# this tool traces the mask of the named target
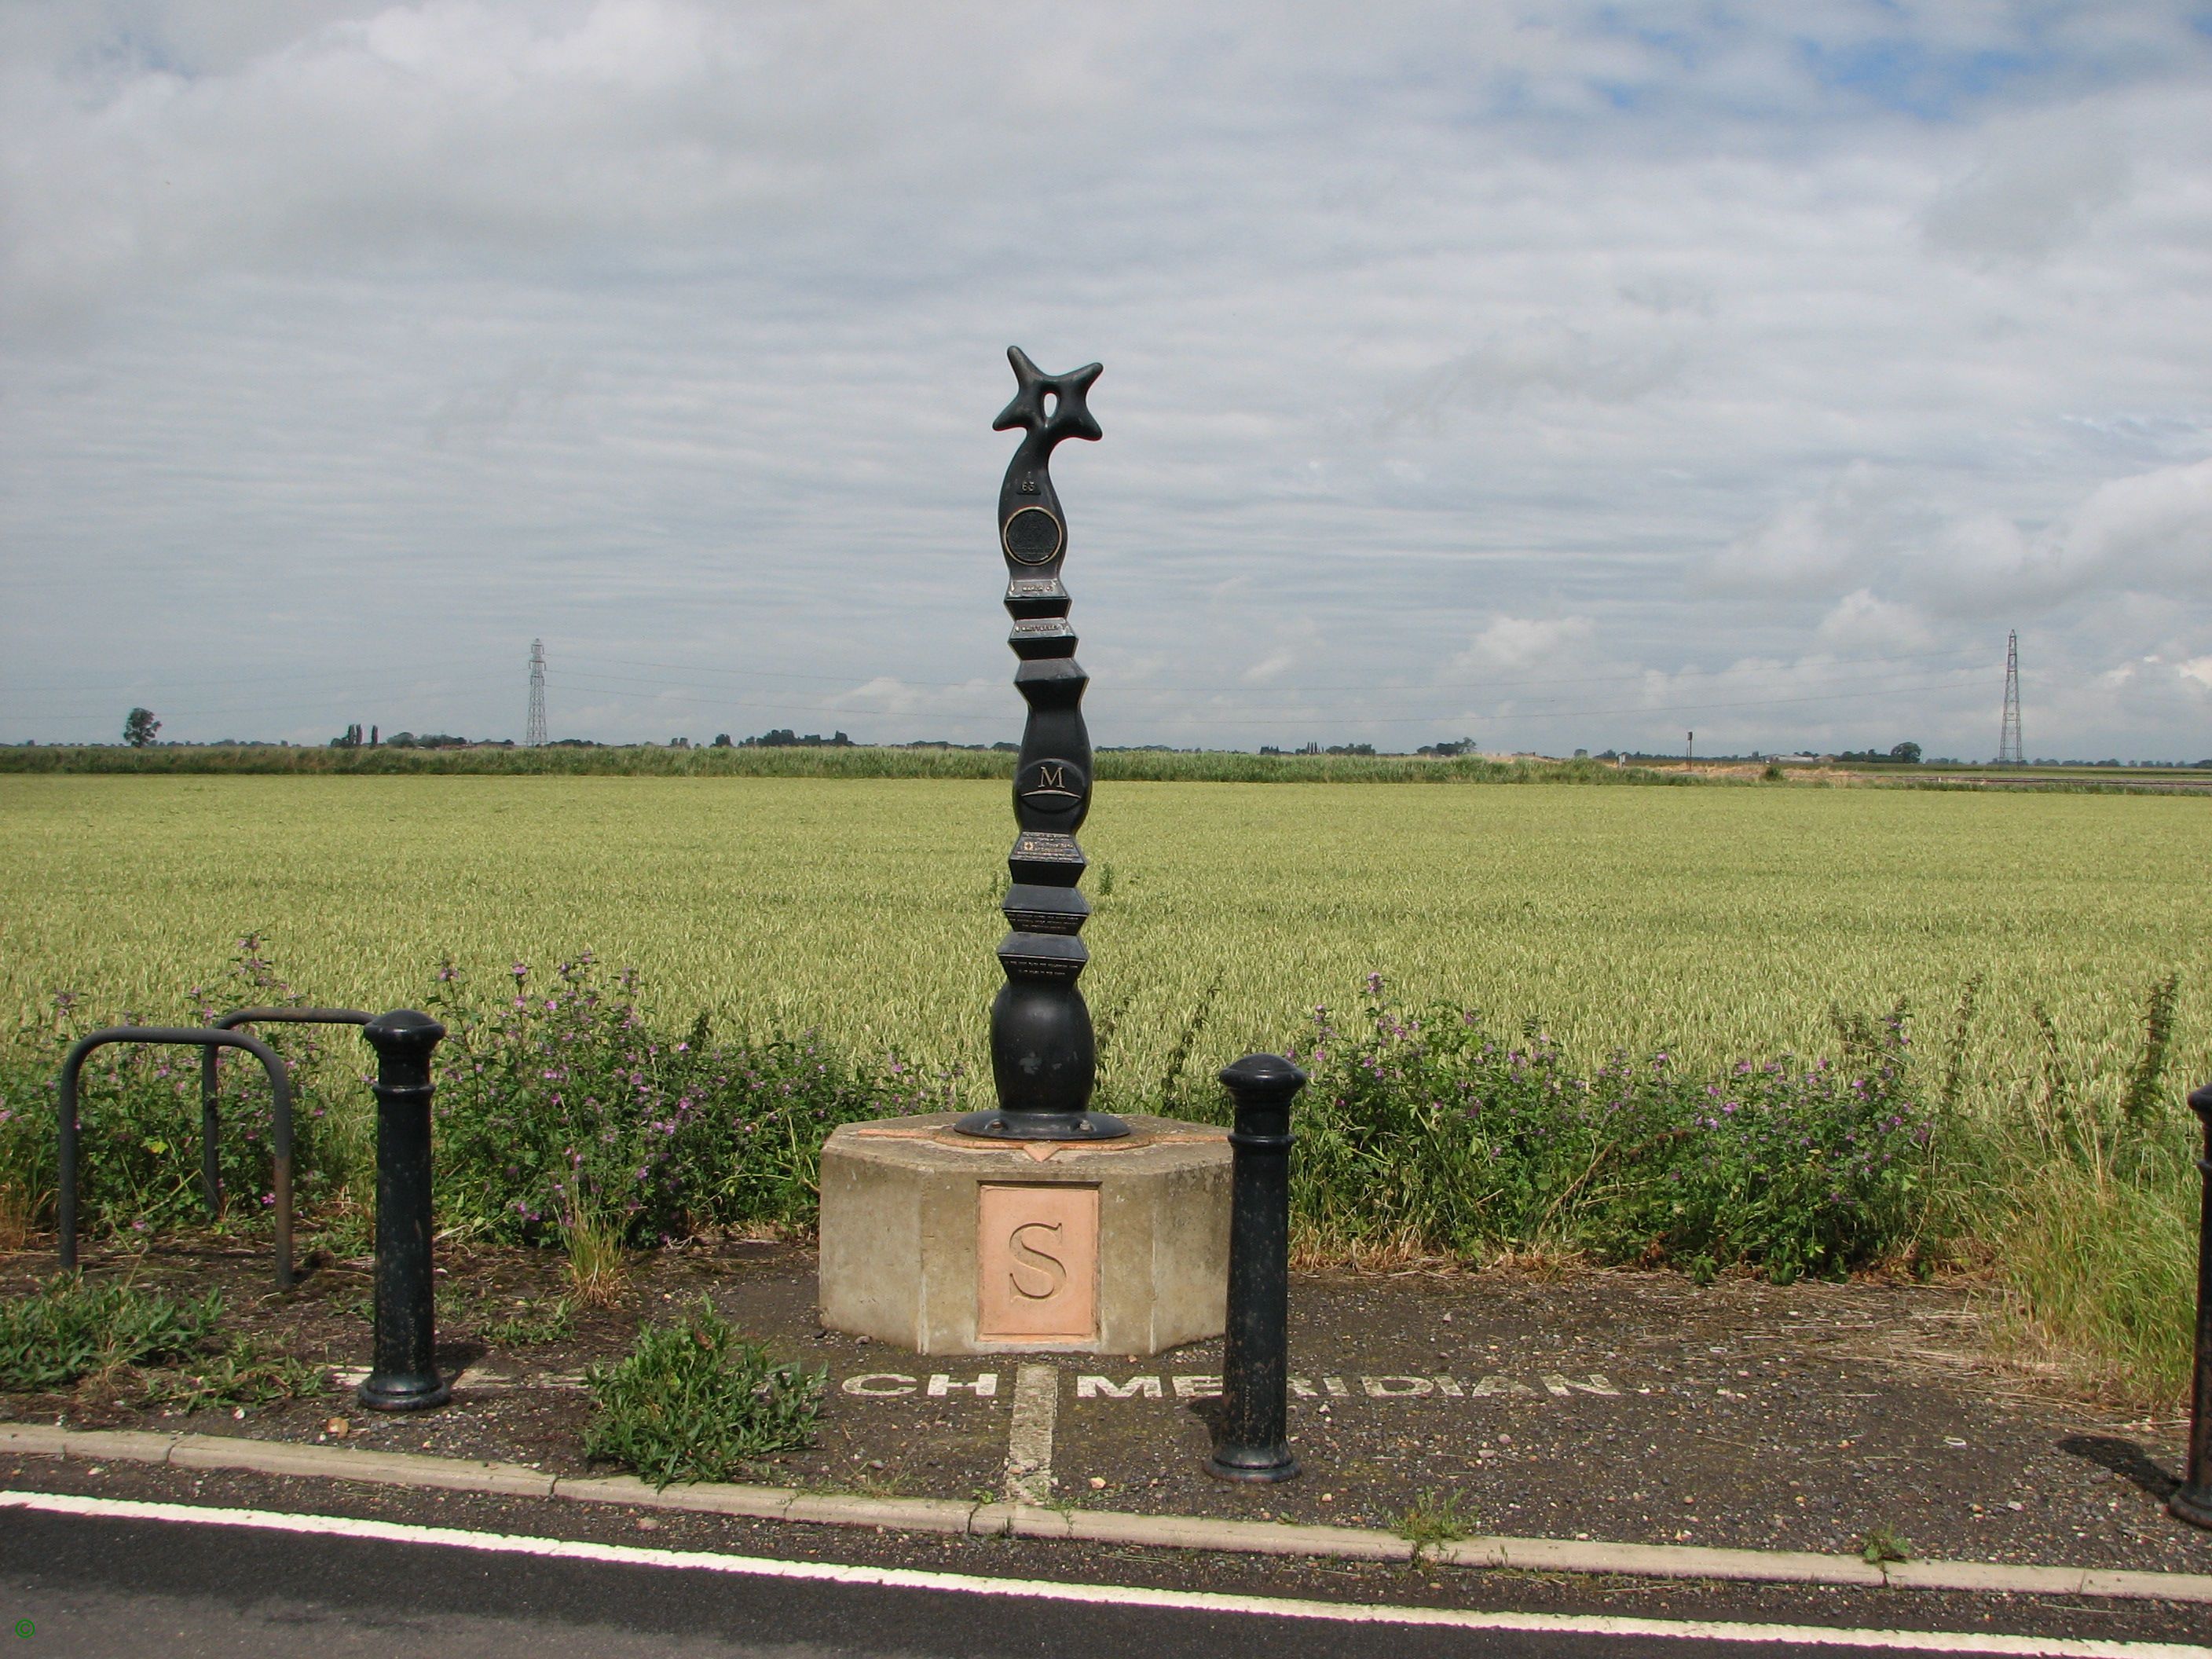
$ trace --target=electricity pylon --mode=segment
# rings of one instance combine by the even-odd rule
[[[544,746],[547,741],[547,726],[544,677],[545,663],[542,640],[532,640],[530,662],[528,710],[525,747]]]
[[[1999,755],[1996,757],[1998,764],[2025,764],[2025,759],[2021,744],[2019,680],[2017,654],[2017,630],[2008,634]]]

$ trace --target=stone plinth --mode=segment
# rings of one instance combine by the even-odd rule
[[[1103,1143],[983,1140],[958,1134],[947,1114],[841,1126],[825,1143],[821,1163],[819,1297],[823,1325],[932,1355],[1044,1350],[1144,1355],[1220,1334],[1224,1329],[1231,1154],[1223,1129],[1158,1118],[1130,1115],[1128,1137]]]

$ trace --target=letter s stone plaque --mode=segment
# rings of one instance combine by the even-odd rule
[[[1060,1183],[985,1183],[979,1187],[978,1340],[988,1342],[1090,1342],[1097,1339],[1099,1192],[1096,1187]]]

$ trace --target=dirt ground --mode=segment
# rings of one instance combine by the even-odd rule
[[[626,1297],[611,1310],[584,1310],[556,1340],[492,1343],[485,1329],[531,1313],[566,1286],[562,1257],[516,1249],[441,1256],[439,1364],[459,1380],[451,1407],[408,1417],[362,1413],[343,1387],[274,1407],[165,1415],[129,1373],[63,1395],[0,1395],[0,1417],[93,1427],[157,1427],[523,1462],[560,1474],[589,1473],[580,1447],[592,1407],[579,1373],[627,1350],[638,1326],[702,1295],[780,1355],[826,1366],[830,1378],[816,1447],[763,1462],[755,1478],[776,1485],[958,1498],[1002,1495],[1012,1400],[1023,1364],[1058,1371],[1051,1502],[1121,1510],[1619,1540],[1842,1551],[1881,1529],[1920,1556],[2212,1572],[2212,1536],[2166,1515],[2185,1425],[2124,1420],[2024,1387],[1978,1358],[1975,1316],[1963,1288],[1864,1283],[1781,1286],[1727,1278],[1701,1289],[1677,1274],[1458,1273],[1298,1276],[1292,1283],[1291,1428],[1303,1477],[1273,1487],[1227,1486],[1203,1474],[1220,1345],[1205,1343],[1151,1357],[1047,1354],[930,1358],[820,1329],[811,1252],[796,1246],[735,1243],[659,1252],[635,1264]],[[226,1333],[246,1333],[343,1373],[368,1359],[370,1262],[308,1258],[294,1291],[273,1290],[268,1254],[210,1239],[176,1239],[128,1256],[87,1252],[88,1270],[192,1292],[224,1288]],[[15,1294],[53,1268],[50,1254],[0,1257],[0,1288]]]

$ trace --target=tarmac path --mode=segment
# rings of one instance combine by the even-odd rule
[[[1264,1652],[1274,1659],[1370,1655],[1407,1659],[1474,1654],[1544,1659],[1585,1656],[1831,1656],[1855,1651],[2141,1656],[2212,1653],[2172,1644],[1978,1633],[1929,1634],[1334,1603],[678,1552],[360,1520],[59,1496],[0,1516],[0,1637],[21,1654],[163,1656],[164,1659],[305,1654],[331,1659],[418,1650],[444,1659],[633,1659],[633,1656],[867,1656],[1082,1655],[1086,1659],[1156,1659]]]

